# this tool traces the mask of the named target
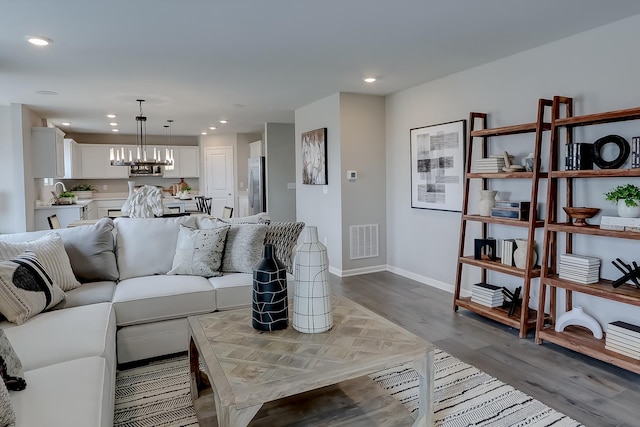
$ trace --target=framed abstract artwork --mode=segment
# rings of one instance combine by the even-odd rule
[[[303,184],[318,185],[325,185],[328,183],[327,166],[327,128],[321,128],[315,130],[303,133],[301,142],[302,146],[302,178]]]
[[[466,120],[461,120],[411,129],[410,133],[411,157],[411,208],[417,208],[461,212],[462,207],[464,180],[464,167],[466,128]]]

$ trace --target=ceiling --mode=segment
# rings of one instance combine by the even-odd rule
[[[143,108],[148,118],[147,133],[164,135],[166,119],[173,119],[173,135],[190,135],[262,131],[265,122],[294,122],[294,110],[338,91],[385,95],[640,13],[638,0],[438,0],[90,0],[5,0],[0,21],[0,104],[21,103],[59,127],[67,120],[72,125],[63,129],[69,133],[111,133],[107,112],[116,114],[120,134],[134,134],[138,98],[146,99]],[[54,40],[49,47],[36,47],[25,42],[26,35],[42,35]],[[379,80],[371,85],[361,81],[364,76],[374,76]],[[40,94],[36,91],[54,91],[56,95]],[[229,119],[228,125],[218,123],[219,119]]]

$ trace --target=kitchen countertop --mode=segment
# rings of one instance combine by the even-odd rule
[[[94,201],[121,201],[124,203],[128,197],[119,197],[115,196],[113,197],[102,197],[90,199],[78,199],[77,203],[73,204],[65,205],[49,205],[45,203],[47,202],[37,201],[36,203],[35,210],[44,209],[61,209],[80,208],[85,206]],[[182,199],[176,198],[172,196],[167,196],[163,197],[163,204],[190,203],[195,203],[195,195],[193,195],[191,199]]]
[[[53,204],[49,205],[45,202],[37,201],[35,208],[36,210],[43,209],[68,209],[73,208],[77,209],[85,206],[89,204],[94,199],[79,199],[76,203],[72,204],[60,205],[55,205]]]

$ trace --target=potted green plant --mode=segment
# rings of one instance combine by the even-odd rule
[[[191,188],[190,186],[186,186],[182,188],[184,189],[183,190],[180,195],[180,199],[190,199],[191,197],[191,192],[190,194]]]
[[[632,184],[628,184],[624,185],[620,185],[605,193],[605,199],[614,203],[617,203],[618,215],[621,217],[634,218],[640,216],[640,187]]]
[[[61,193],[56,196],[57,200],[57,204],[71,204],[75,203],[76,199],[76,195],[74,193],[67,191]]]
[[[89,184],[77,184],[70,188],[71,193],[72,191],[76,195],[78,199],[87,199],[92,198],[92,193],[97,191],[96,186]]]

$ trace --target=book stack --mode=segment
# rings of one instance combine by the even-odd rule
[[[573,254],[560,254],[559,271],[559,275],[560,279],[571,281],[584,284],[595,283],[599,281],[599,272],[601,261],[599,258]]]
[[[632,139],[631,150],[631,159],[632,161],[631,166],[633,168],[640,168],[640,137],[633,137]]]
[[[521,220],[528,220],[530,208],[530,201],[508,201],[496,200],[495,205],[491,210],[491,216],[494,217]]]
[[[602,216],[601,219],[600,228],[603,229],[638,232],[640,231],[640,218],[631,218],[608,216]]]
[[[584,170],[593,169],[593,144],[587,143],[568,143],[566,146],[565,170]]]
[[[605,342],[605,348],[612,351],[619,353],[637,360],[640,360],[640,326],[635,325],[620,321],[616,321],[608,324]]]
[[[472,292],[471,301],[481,305],[493,308],[503,306],[504,298],[502,292],[502,287],[497,286],[484,283],[478,283],[472,286]]]
[[[500,157],[493,157],[478,159],[475,160],[475,167],[474,172],[481,173],[495,173],[502,172],[502,168],[505,167],[505,163],[504,159],[501,155]]]
[[[502,241],[501,254],[501,263],[507,265],[512,266],[514,265],[513,256],[514,251],[517,249],[515,242],[515,239],[505,239]]]

